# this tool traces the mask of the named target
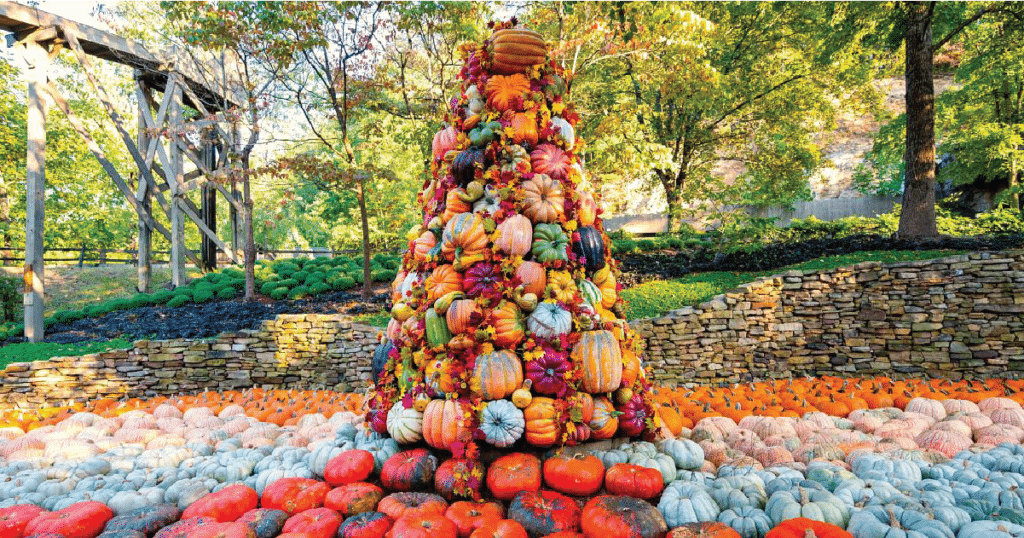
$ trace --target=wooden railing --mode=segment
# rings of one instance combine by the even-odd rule
[[[44,263],[49,264],[76,264],[79,268],[87,265],[98,266],[126,264],[134,265],[137,261],[137,249],[76,248],[51,248],[47,247],[44,252]],[[257,259],[274,259],[283,257],[346,256],[361,256],[362,249],[343,249],[339,250],[329,249],[259,249],[257,253]],[[24,262],[24,247],[0,248],[0,266],[21,266]],[[152,251],[152,262],[156,264],[169,262],[169,251]],[[399,253],[404,249],[396,248],[386,248],[373,251],[373,254],[382,253]],[[218,265],[229,264],[230,260],[222,252],[218,252]],[[199,250],[192,250],[193,254],[199,255]]]

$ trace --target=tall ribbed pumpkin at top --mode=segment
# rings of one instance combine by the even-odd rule
[[[635,374],[640,341],[625,322],[615,277],[617,265],[611,256],[599,208],[588,187],[579,155],[586,143],[574,132],[579,118],[568,98],[567,75],[550,56],[542,36],[510,22],[496,24],[488,40],[461,47],[465,61],[455,94],[431,146],[431,176],[418,196],[424,219],[409,234],[409,250],[393,287],[394,313],[387,364],[376,381],[367,421],[383,434],[386,414],[397,404],[427,408],[424,435],[461,457],[477,453],[466,448],[479,441],[508,446],[508,436],[519,436],[518,445],[573,444],[587,440],[594,430],[607,439],[615,423],[577,408],[578,402],[595,400],[575,396],[584,391],[603,402],[630,401],[630,417],[648,417],[641,432],[650,436],[658,428],[644,371]],[[437,434],[442,409],[461,424]],[[519,408],[504,404],[485,414],[490,398],[508,399]],[[441,400],[456,400],[459,406],[440,407]],[[502,439],[491,439],[483,432],[499,432]],[[640,409],[630,395],[642,395]],[[535,379],[546,392],[536,392]],[[542,423],[546,431],[530,431]]]

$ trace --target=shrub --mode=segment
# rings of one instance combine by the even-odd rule
[[[290,277],[298,282],[304,282],[309,275],[309,272],[304,269],[294,273],[294,274]]]
[[[381,268],[371,272],[371,277],[372,281],[379,282],[388,282],[392,281],[396,278],[397,274],[396,270],[389,269],[385,269]]]
[[[150,295],[152,304],[156,305],[165,304],[172,299],[174,295],[171,291],[167,290],[162,290]]]
[[[13,322],[17,313],[20,309],[22,305],[22,279],[17,277],[9,276],[4,276],[0,278],[0,322]]]
[[[294,288],[288,293],[287,297],[290,299],[302,299],[308,297],[310,294],[310,290],[305,285],[301,285]]]
[[[231,299],[235,298],[238,294],[237,289],[231,286],[223,288],[217,292],[216,296],[220,299]]]
[[[213,299],[214,293],[212,289],[205,288],[201,288],[195,290],[193,294],[193,301],[197,303],[204,303],[209,301]]]
[[[269,281],[260,286],[260,293],[264,295],[269,295],[275,290],[279,287],[281,287],[281,281]]]
[[[323,282],[326,280],[326,276],[324,272],[318,271],[309,274],[303,282],[305,285],[310,286],[315,283],[319,282]]]
[[[129,300],[129,308],[139,308],[152,305],[152,296],[148,294],[137,294]]]
[[[331,290],[333,288],[329,284],[319,281],[314,283],[309,287],[313,294],[319,294],[324,293]]]
[[[342,291],[347,290],[353,288],[356,284],[355,279],[350,276],[344,274],[336,278],[330,282],[331,286],[334,290],[338,291]]]
[[[278,287],[270,292],[269,296],[274,300],[281,300],[287,297],[289,293],[290,289],[287,287]]]
[[[176,308],[182,306],[190,301],[189,297],[183,294],[177,294],[170,300],[165,304],[169,307]]]

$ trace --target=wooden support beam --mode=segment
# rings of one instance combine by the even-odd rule
[[[137,290],[141,293],[150,293],[152,282],[152,233],[153,229],[141,215],[138,220],[137,251]],[[140,73],[135,73],[138,114],[138,127],[137,144],[141,152],[148,153],[149,145],[158,143],[149,132],[144,117],[144,111],[148,112],[150,107],[147,95],[151,96],[150,90],[139,77]],[[152,218],[152,185],[140,174],[135,196],[136,206]]]
[[[201,207],[200,215],[205,225],[216,238],[217,226],[217,219],[216,204],[217,192],[208,184],[202,184],[200,193]],[[210,271],[217,270],[217,245],[211,237],[206,236],[202,237],[202,259],[205,269]],[[216,154],[212,143],[208,142],[204,145],[202,156],[205,165],[212,170],[216,167]]]
[[[171,201],[170,206],[171,234],[171,252],[170,261],[172,277],[172,285],[178,287],[186,284],[185,263],[185,256],[184,211],[183,190],[184,160],[180,147],[174,142],[176,131],[182,127],[182,106],[179,85],[167,89],[171,92],[172,101],[168,113],[168,127],[171,132],[170,160],[166,178],[170,186]],[[202,268],[201,261],[198,266]]]
[[[28,68],[26,77],[28,82],[27,101],[26,219],[26,246],[24,270],[24,334],[29,342],[40,342],[44,337],[44,216],[45,198],[46,102],[44,98],[49,62],[48,50],[40,43],[35,41],[22,41],[23,56]]]

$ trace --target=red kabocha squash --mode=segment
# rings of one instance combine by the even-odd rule
[[[536,456],[526,453],[512,453],[500,457],[492,463],[488,469],[486,482],[491,494],[498,499],[505,501],[512,500],[520,491],[534,492],[539,491],[542,483],[542,468],[541,461]]]
[[[666,535],[666,538],[744,538],[739,533],[724,523],[718,522],[698,522],[696,523],[687,523],[673,529]]]
[[[539,394],[558,396],[563,396],[569,388],[565,376],[572,366],[568,359],[568,355],[563,351],[557,351],[545,346],[543,355],[526,362],[526,370],[525,375],[527,379],[531,380],[533,390]]]
[[[553,144],[545,143],[539,145],[531,154],[531,165],[532,171],[536,174],[544,174],[555,180],[563,180],[567,178],[571,163],[568,155],[564,150]]]
[[[543,38],[539,33],[521,28],[509,28],[496,31],[491,38],[491,44],[488,50],[492,61],[491,72],[501,74],[528,73],[534,65],[545,63],[546,47]]]
[[[530,89],[530,81],[523,73],[517,73],[510,75],[497,75],[489,78],[485,86],[485,91],[489,105],[500,113],[506,110],[515,110],[521,106],[523,97]]]
[[[197,526],[186,535],[190,538],[254,538],[255,534],[253,530],[245,524],[236,522],[214,522]]]
[[[471,299],[456,299],[449,307],[446,314],[446,320],[449,331],[454,335],[458,335],[468,333],[475,330],[483,320],[483,312],[479,304],[475,301]]]
[[[851,533],[836,525],[801,517],[785,520],[765,534],[765,538],[805,538],[809,537],[824,538],[854,538]]]
[[[544,482],[548,487],[565,494],[582,497],[589,496],[600,490],[604,480],[605,469],[600,459],[589,453],[580,453],[572,454],[561,453],[547,459],[543,466]]]
[[[324,500],[324,507],[338,511],[343,518],[369,512],[373,512],[384,495],[383,490],[376,485],[364,482],[357,482],[343,485],[329,491]]]
[[[458,532],[455,524],[441,514],[435,513],[428,513],[424,514],[415,514],[404,516],[396,520],[391,530],[388,534],[388,538],[458,538]]]
[[[455,491],[459,476],[468,479],[472,472],[483,478],[485,469],[481,462],[460,458],[451,458],[442,463],[438,468],[434,478],[434,491],[449,501],[457,497],[474,497],[471,486],[467,483],[466,487],[471,489],[465,491]],[[477,495],[479,492],[479,484],[475,487]]]
[[[528,444],[538,447],[553,446],[558,440],[561,432],[560,420],[554,405],[555,401],[551,398],[538,396],[533,398],[530,404],[524,411],[524,415],[526,423],[525,434]]]
[[[489,320],[491,325],[495,330],[493,341],[496,346],[507,348],[513,348],[525,338],[525,322],[521,310],[514,302],[504,301],[489,312]]]
[[[522,214],[529,218],[533,223],[548,223],[557,222],[564,213],[565,199],[561,183],[545,174],[537,173],[533,178],[522,183],[523,197],[523,205]]]
[[[533,234],[531,220],[523,215],[517,214],[508,218],[497,226],[494,243],[494,247],[499,251],[512,256],[524,256],[531,251]]]
[[[216,492],[205,495],[187,507],[181,515],[181,519],[186,519],[203,516],[212,518],[219,522],[234,522],[245,513],[259,506],[259,496],[255,490],[242,484],[235,484],[226,487]]]
[[[436,133],[432,141],[432,152],[435,160],[443,159],[447,152],[456,149],[458,130],[451,126],[449,126]]]
[[[582,375],[580,387],[584,392],[595,394],[610,392],[619,388],[622,380],[623,363],[619,343],[610,331],[601,330],[583,332],[578,342],[573,348],[571,356],[574,363],[579,365]]]
[[[630,464],[620,463],[612,465],[605,473],[605,485],[608,492],[613,495],[627,496],[646,500],[654,498],[660,495],[664,487],[662,474],[656,469]]]
[[[245,524],[251,528],[257,538],[274,538],[280,534],[289,516],[284,511],[272,509],[261,508],[257,508],[248,511],[239,518],[236,522]]]
[[[431,486],[438,463],[438,459],[425,448],[420,448],[396,453],[387,460],[382,467],[380,475],[382,486],[386,489],[393,491],[415,491],[426,490]]]
[[[337,538],[384,538],[393,525],[393,519],[385,514],[371,511],[362,513],[345,519],[338,529],[337,534]]]
[[[115,517],[108,521],[104,528],[104,533],[123,531],[133,531],[140,532],[146,536],[152,536],[159,530],[181,519],[182,513],[176,506],[168,504],[159,504],[155,505],[144,506]],[[2,529],[4,524],[0,523],[0,536],[6,537]],[[280,532],[279,527],[274,533]],[[0,520],[4,519],[0,515]],[[262,536],[258,538],[266,538]]]
[[[456,524],[460,538],[468,538],[473,531],[488,522],[504,519],[504,508],[500,503],[492,502],[456,501],[446,511],[444,516]]]
[[[594,408],[592,418],[588,423],[592,432],[592,439],[597,440],[609,439],[613,437],[618,428],[618,414],[609,398],[602,396],[594,398]]]
[[[267,508],[283,510],[290,516],[303,511],[321,507],[330,488],[328,484],[316,480],[304,478],[280,478],[266,487],[261,500],[262,507]]]
[[[523,378],[522,364],[518,356],[513,352],[506,349],[483,354],[476,357],[470,382],[470,388],[472,396],[478,396],[487,401],[507,398],[522,384]]]
[[[375,466],[373,454],[364,450],[353,449],[346,451],[331,459],[325,468],[324,479],[330,486],[335,487],[350,483],[365,481],[373,471]]]
[[[0,537],[5,538],[21,538],[28,523],[36,517],[47,512],[47,511],[35,505],[29,504],[19,504],[8,507],[0,508]]]
[[[469,538],[528,538],[526,531],[521,524],[513,520],[507,519],[503,519],[485,523],[471,534]]]
[[[634,497],[606,495],[593,498],[584,506],[581,518],[581,528],[586,538],[663,538],[668,530],[667,525],[660,511],[648,502]]]
[[[283,533],[303,533],[312,538],[333,538],[344,519],[336,511],[326,508],[315,508],[295,515],[289,518],[283,529]]]
[[[439,514],[443,515],[448,507],[448,503],[443,498],[436,494],[420,492],[400,492],[390,494],[382,499],[378,505],[377,510],[386,514],[396,521],[406,515]]]
[[[560,493],[553,491],[544,491],[534,492],[524,491],[516,495],[510,504],[508,510],[508,518],[516,521],[522,525],[530,536],[540,536],[565,531],[579,531],[581,510],[574,500]]]
[[[451,450],[451,445],[457,441],[468,441],[469,434],[464,424],[466,409],[463,404],[455,400],[432,400],[427,406],[424,412],[423,427],[423,437],[427,444],[435,448],[445,450]]]
[[[543,293],[546,287],[546,271],[542,264],[532,261],[524,261],[516,268],[516,276],[524,287],[525,293],[532,293],[539,296]]]
[[[103,503],[92,501],[85,501],[75,503],[61,510],[54,512],[44,512],[32,519],[24,528],[24,535],[48,533],[54,533],[62,535],[68,538],[94,538],[102,532],[106,523],[114,516],[113,511]]]

